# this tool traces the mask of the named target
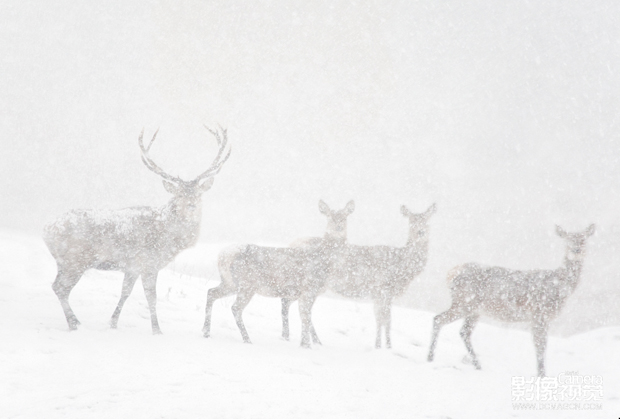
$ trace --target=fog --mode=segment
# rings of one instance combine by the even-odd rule
[[[160,128],[150,156],[169,172],[189,180],[207,168],[216,153],[216,141],[201,125],[226,127],[233,154],[204,197],[202,242],[288,243],[299,237],[322,235],[326,221],[317,209],[319,198],[338,209],[354,198],[357,208],[348,221],[350,243],[405,245],[408,224],[398,211],[401,204],[421,213],[435,201],[439,210],[431,221],[430,259],[424,274],[413,283],[402,303],[433,310],[447,307],[446,271],[456,264],[471,261],[522,269],[559,267],[565,246],[555,234],[555,223],[573,232],[596,222],[597,234],[590,240],[583,279],[558,327],[570,331],[620,322],[614,302],[620,295],[620,162],[619,118],[620,6],[616,1],[458,2],[417,1],[251,2],[26,2],[10,0],[0,4],[0,165],[0,227],[39,235],[43,225],[71,208],[118,208],[135,205],[163,205],[168,198],[159,179],[140,162],[137,139],[143,127],[148,138]]]

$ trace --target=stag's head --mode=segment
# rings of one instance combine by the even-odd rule
[[[584,231],[575,233],[568,233],[559,226],[556,225],[556,234],[566,240],[567,246],[567,258],[574,261],[582,261],[585,255],[585,245],[587,238],[594,234],[596,225],[592,224]]]
[[[404,205],[401,206],[401,213],[409,219],[410,232],[409,233],[409,240],[420,241],[424,241],[428,240],[429,228],[428,223],[429,217],[436,212],[436,205],[434,202],[424,213],[413,213]]]
[[[229,157],[231,150],[228,146],[228,151],[224,157],[222,157],[227,146],[227,133],[225,129],[215,131],[205,127],[213,134],[218,144],[218,152],[210,167],[204,172],[191,181],[187,181],[167,173],[156,164],[149,156],[149,152],[158,132],[157,130],[146,148],[143,143],[143,130],[138,140],[141,152],[141,158],[146,167],[163,178],[163,183],[165,190],[174,195],[172,209],[177,215],[187,219],[195,219],[199,220],[201,212],[201,197],[203,193],[210,189],[214,181],[214,177],[220,170]]]
[[[355,207],[354,201],[352,200],[348,202],[344,209],[340,210],[331,210],[327,204],[321,200],[319,202],[319,209],[321,213],[327,217],[328,221],[326,232],[326,238],[342,241],[346,241],[347,237],[347,217],[354,211]]]

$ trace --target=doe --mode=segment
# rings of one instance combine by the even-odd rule
[[[450,271],[447,278],[452,298],[452,304],[450,309],[434,317],[431,343],[428,355],[428,362],[433,360],[438,335],[441,327],[458,319],[465,317],[460,333],[475,368],[480,369],[480,365],[474,352],[471,342],[471,334],[481,314],[487,315],[501,321],[514,322],[530,322],[536,353],[538,376],[545,377],[545,366],[544,362],[549,324],[558,314],[578,284],[582,270],[586,239],[594,233],[596,225],[592,224],[584,232],[568,233],[556,225],[556,233],[566,241],[567,246],[563,265],[555,270],[532,270],[526,271],[512,270],[501,267],[487,267],[472,263],[457,266]]]

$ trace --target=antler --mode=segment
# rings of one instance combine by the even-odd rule
[[[229,147],[228,151],[225,157],[222,160],[221,157],[227,145],[227,130],[222,128],[221,125],[219,128],[222,132],[222,138],[218,131],[211,130],[210,128],[205,125],[205,128],[214,135],[217,141],[219,149],[218,152],[209,169],[208,169],[197,177],[193,182],[198,182],[203,179],[216,175],[221,169],[223,165],[229,157],[231,152],[231,147]]]
[[[205,126],[215,137],[217,141],[219,149],[217,154],[210,167],[191,182],[195,184],[206,178],[212,177],[218,173],[223,165],[229,157],[232,149],[229,147],[228,152],[223,159],[221,157],[227,145],[227,131],[220,127],[222,133],[222,137],[220,137],[220,133]],[[156,164],[150,157],[148,153],[158,133],[159,128],[155,133],[151,141],[149,142],[148,147],[144,147],[143,140],[144,129],[143,128],[138,140],[141,151],[141,159],[148,169],[159,175],[166,180],[176,183],[187,183],[180,178],[173,176],[167,173]]]
[[[148,147],[144,148],[143,140],[144,128],[140,135],[138,140],[141,151],[141,159],[148,169],[159,175],[163,178],[169,181],[176,183],[180,183],[183,181],[178,177],[173,176],[167,173],[156,164],[153,161],[148,154],[149,151],[158,133],[159,128],[155,133],[152,139],[149,143]]]

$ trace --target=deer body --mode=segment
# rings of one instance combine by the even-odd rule
[[[299,310],[302,321],[302,335],[301,346],[310,347],[310,335],[315,343],[320,343],[311,321],[311,309],[318,295],[325,291],[327,278],[331,269],[334,249],[344,246],[342,223],[346,223],[346,217],[353,209],[352,201],[344,211],[349,212],[343,216],[338,216],[341,212],[332,211],[321,201],[319,205],[322,212],[329,218],[327,233],[323,239],[315,240],[302,247],[282,248],[258,246],[250,244],[232,247],[221,252],[218,258],[218,264],[221,280],[220,286],[209,289],[205,311],[205,323],[203,329],[204,336],[209,338],[213,303],[218,299],[233,294],[237,295],[232,311],[244,342],[251,343],[242,319],[243,310],[255,294],[280,298],[288,302],[286,313],[288,315],[288,307],[292,301],[299,300]],[[288,318],[282,323],[288,332]],[[335,219],[339,228],[332,228]]]
[[[428,252],[428,220],[437,208],[434,203],[426,212],[419,214],[411,213],[405,206],[401,206],[401,212],[409,221],[409,237],[405,247],[374,246],[363,246],[349,245],[336,249],[336,253],[333,257],[334,263],[328,282],[329,289],[345,297],[357,299],[362,298],[369,298],[373,300],[377,329],[375,346],[380,349],[383,329],[385,333],[386,347],[391,348],[390,330],[391,326],[391,307],[394,298],[403,294],[412,280],[421,273],[426,264]]]
[[[347,243],[347,217],[354,211],[355,207],[354,201],[349,201],[343,210],[332,211],[322,200],[319,203],[319,211],[328,218],[328,224],[324,238],[314,237],[299,239],[291,243],[290,247],[303,247],[308,248],[320,246],[324,239],[328,240],[333,239],[339,245],[333,247],[332,253],[337,249],[343,250],[342,245]],[[281,312],[283,325],[282,332],[282,337],[287,340],[289,339],[289,313],[290,305],[297,299],[293,298],[282,298],[281,302],[282,306]],[[320,341],[312,325],[310,331],[314,343],[320,344]],[[330,257],[334,257],[333,253]]]
[[[557,234],[567,241],[567,250],[563,265],[556,270],[512,270],[500,267],[488,267],[470,263],[453,268],[448,275],[448,281],[452,297],[452,307],[434,318],[433,332],[428,358],[429,362],[433,360],[438,335],[442,326],[464,317],[465,321],[460,333],[475,367],[479,369],[480,365],[473,350],[470,336],[481,314],[506,322],[530,322],[532,329],[537,358],[538,376],[545,376],[544,358],[549,324],[559,313],[578,284],[582,269],[586,238],[595,233],[593,224],[584,233],[567,233],[557,226]]]
[[[69,294],[87,269],[120,271],[125,273],[121,297],[110,321],[111,327],[116,328],[121,310],[137,279],[141,276],[150,311],[153,333],[161,333],[156,314],[156,282],[158,271],[171,262],[178,253],[196,243],[200,231],[201,213],[201,195],[212,186],[214,178],[229,155],[220,159],[227,142],[225,130],[223,140],[213,130],[221,149],[211,167],[205,172],[192,181],[183,181],[164,172],[149,158],[148,153],[157,133],[147,148],[143,146],[141,134],[139,141],[143,161],[148,168],[163,177],[165,189],[174,195],[168,204],[160,208],[146,207],[134,207],[118,210],[71,210],[44,228],[43,238],[57,263],[58,273],[52,287],[59,299],[70,329],[75,330],[79,323],[68,302]]]

